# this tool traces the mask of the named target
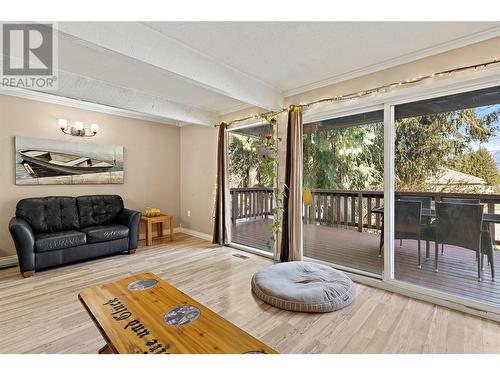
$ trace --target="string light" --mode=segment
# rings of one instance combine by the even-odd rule
[[[279,111],[271,111],[253,115],[231,121],[225,124],[228,126],[232,124],[253,119],[262,119],[267,120],[270,118],[275,118],[281,114],[286,112],[290,109],[294,109],[296,107],[307,108],[325,102],[338,102],[356,100],[362,97],[374,94],[384,93],[392,88],[410,84],[410,85],[437,77],[442,77],[446,74],[450,78],[453,73],[471,70],[474,72],[478,71],[478,67],[482,67],[483,71],[489,66],[498,64],[500,63],[496,56],[493,60],[483,63],[472,65],[464,66],[444,71],[436,72],[429,75],[415,77],[402,81],[390,83],[382,86],[356,92],[339,96],[337,95],[333,97],[320,99],[309,103],[301,103],[298,105],[291,105],[287,108],[283,108]],[[220,126],[218,124],[214,126]]]

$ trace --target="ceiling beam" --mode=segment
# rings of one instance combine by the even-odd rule
[[[46,93],[86,102],[90,102],[116,108],[123,109],[163,119],[167,122],[179,125],[185,123],[204,125],[212,125],[216,123],[218,119],[214,113],[200,109],[169,101],[163,98],[128,88],[122,87],[80,75],[64,71],[59,69],[58,74],[58,91],[46,91]]]
[[[138,22],[96,22],[92,23],[74,22],[60,22],[56,27],[62,32],[76,38],[124,55],[156,67],[176,76],[180,79],[248,104],[270,110],[282,109],[283,99],[281,92],[241,72],[211,58],[202,53],[160,33],[149,26]]]

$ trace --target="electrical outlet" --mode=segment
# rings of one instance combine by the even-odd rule
[[[187,210],[187,216],[190,217],[191,215],[191,211],[189,210]]]

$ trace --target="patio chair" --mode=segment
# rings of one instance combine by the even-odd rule
[[[488,264],[490,268],[492,280],[493,282],[495,279],[494,256],[494,251],[490,231],[482,229],[481,234],[481,242],[482,258],[481,260],[482,270],[484,270],[484,255],[486,255],[488,260]]]
[[[399,197],[399,200],[404,201],[417,201],[422,203],[422,209],[431,209],[432,201],[432,197],[428,196],[417,196],[407,195],[403,195]],[[427,217],[421,216],[421,223],[424,225],[430,226],[431,222],[431,218]],[[426,258],[429,258],[429,253],[430,247],[429,242],[430,241],[426,240]],[[402,247],[403,243],[403,239],[400,239],[400,247]]]
[[[449,203],[462,204],[480,204],[480,199],[468,198],[462,198],[446,197],[441,198],[441,202]],[[442,244],[441,249],[441,254],[444,255],[444,244]],[[483,227],[483,230],[488,229]]]
[[[421,268],[421,243],[423,229],[426,225],[421,223],[422,201],[409,201],[397,200],[395,203],[395,239],[410,239],[417,240],[418,254],[418,268]]]
[[[484,205],[478,204],[464,204],[436,202],[436,219],[434,223],[436,237],[435,254],[435,271],[438,272],[438,243],[451,245],[475,251],[478,262],[478,280],[481,281],[482,277],[482,262],[483,254],[487,255],[490,262],[492,277],[494,280],[494,266],[493,251],[490,237],[488,232],[482,231],[482,218]]]

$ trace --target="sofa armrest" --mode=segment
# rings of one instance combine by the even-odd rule
[[[21,272],[35,270],[35,255],[34,251],[35,241],[35,235],[30,225],[25,220],[15,217],[10,220],[9,226],[9,230],[12,236],[15,245]]]
[[[136,249],[138,245],[139,226],[140,222],[141,214],[140,212],[124,208],[120,213],[117,220],[119,224],[127,226],[129,229],[129,249]]]

